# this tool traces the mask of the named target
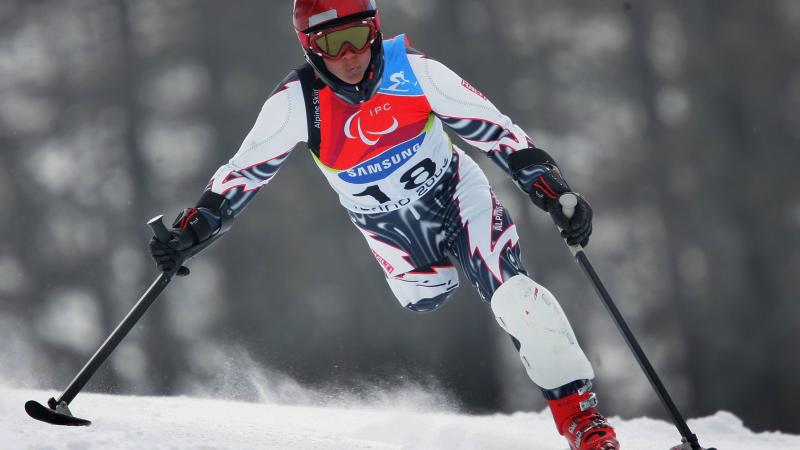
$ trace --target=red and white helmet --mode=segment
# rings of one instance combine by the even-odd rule
[[[383,59],[382,36],[377,6],[374,0],[294,0],[293,19],[294,28],[308,62],[314,69],[322,81],[330,87],[337,95],[351,103],[360,103],[371,97],[379,86],[383,70]],[[318,41],[320,35],[327,30],[346,27],[351,22],[363,20],[371,29],[368,43],[372,52],[369,71],[358,85],[347,84],[338,79],[325,68],[320,50],[312,42],[312,33]],[[333,51],[337,53],[344,50],[337,46]]]
[[[378,11],[375,0],[295,0],[293,11],[293,24],[299,40],[305,50],[309,45],[307,33],[309,29],[317,29],[347,21],[354,18],[373,17],[380,31],[380,22],[378,16]]]

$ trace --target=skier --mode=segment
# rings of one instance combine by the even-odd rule
[[[587,245],[591,232],[592,209],[581,196],[571,219],[565,215],[557,199],[570,190],[551,155],[535,146],[523,130],[502,113],[478,90],[442,64],[415,50],[404,35],[384,40],[375,0],[294,0],[293,24],[307,62],[289,74],[268,97],[255,123],[236,154],[214,174],[197,204],[182,211],[170,230],[172,238],[167,244],[153,238],[149,249],[161,271],[186,275],[189,269],[180,266],[183,252],[225,233],[259,189],[269,182],[296,144],[304,142],[384,272],[389,287],[403,307],[416,312],[435,311],[458,286],[455,259],[485,302],[489,303],[500,326],[509,333],[532,382],[541,388],[552,412],[558,432],[564,436],[573,450],[607,450],[620,448],[613,428],[597,410],[596,395],[590,391],[594,373],[556,299],[546,288],[529,278],[520,258],[517,230],[477,164],[448,138],[444,126],[485,153],[513,178],[534,204],[551,215],[569,245]]]

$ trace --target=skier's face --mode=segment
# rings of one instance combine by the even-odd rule
[[[344,54],[338,59],[333,59],[323,58],[325,66],[331,73],[341,80],[350,84],[357,84],[362,80],[370,62],[371,56],[371,49],[359,54],[345,48]]]

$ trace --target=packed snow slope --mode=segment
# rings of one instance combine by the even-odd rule
[[[406,398],[385,398],[382,403],[328,407],[256,403],[184,397],[135,397],[81,393],[71,405],[75,415],[93,420],[91,427],[58,427],[28,418],[23,409],[25,401],[32,399],[42,402],[57,393],[0,387],[0,449],[22,449],[295,449],[442,449],[557,450],[566,448],[565,440],[555,433],[549,413],[519,413],[508,415],[474,416],[444,411],[432,411],[424,406],[417,408]],[[754,433],[745,428],[738,418],[728,413],[720,412],[713,416],[689,421],[690,426],[706,446],[714,445],[721,450],[800,450],[800,436],[775,433]],[[678,442],[677,432],[666,422],[644,418],[625,421],[611,418],[625,450],[667,449]]]

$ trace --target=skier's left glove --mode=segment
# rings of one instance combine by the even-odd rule
[[[572,192],[569,186],[562,177],[559,169],[549,155],[543,150],[536,148],[530,148],[511,155],[510,161],[511,171],[513,177],[524,191],[528,194],[535,205],[549,213],[556,224],[562,230],[561,235],[566,241],[568,245],[580,245],[584,248],[588,243],[592,230],[592,218],[593,214],[591,206],[582,195],[575,193],[578,200],[573,216],[569,219],[564,213],[562,207],[558,200],[561,195]]]
[[[581,194],[575,193],[578,200],[573,216],[569,218],[564,214],[562,206],[558,200],[563,194],[572,192],[561,176],[558,168],[553,168],[538,177],[533,183],[529,194],[533,203],[549,213],[556,224],[562,230],[561,235],[566,241],[568,245],[579,245],[585,247],[588,243],[592,230],[592,220],[593,212],[591,206]]]

